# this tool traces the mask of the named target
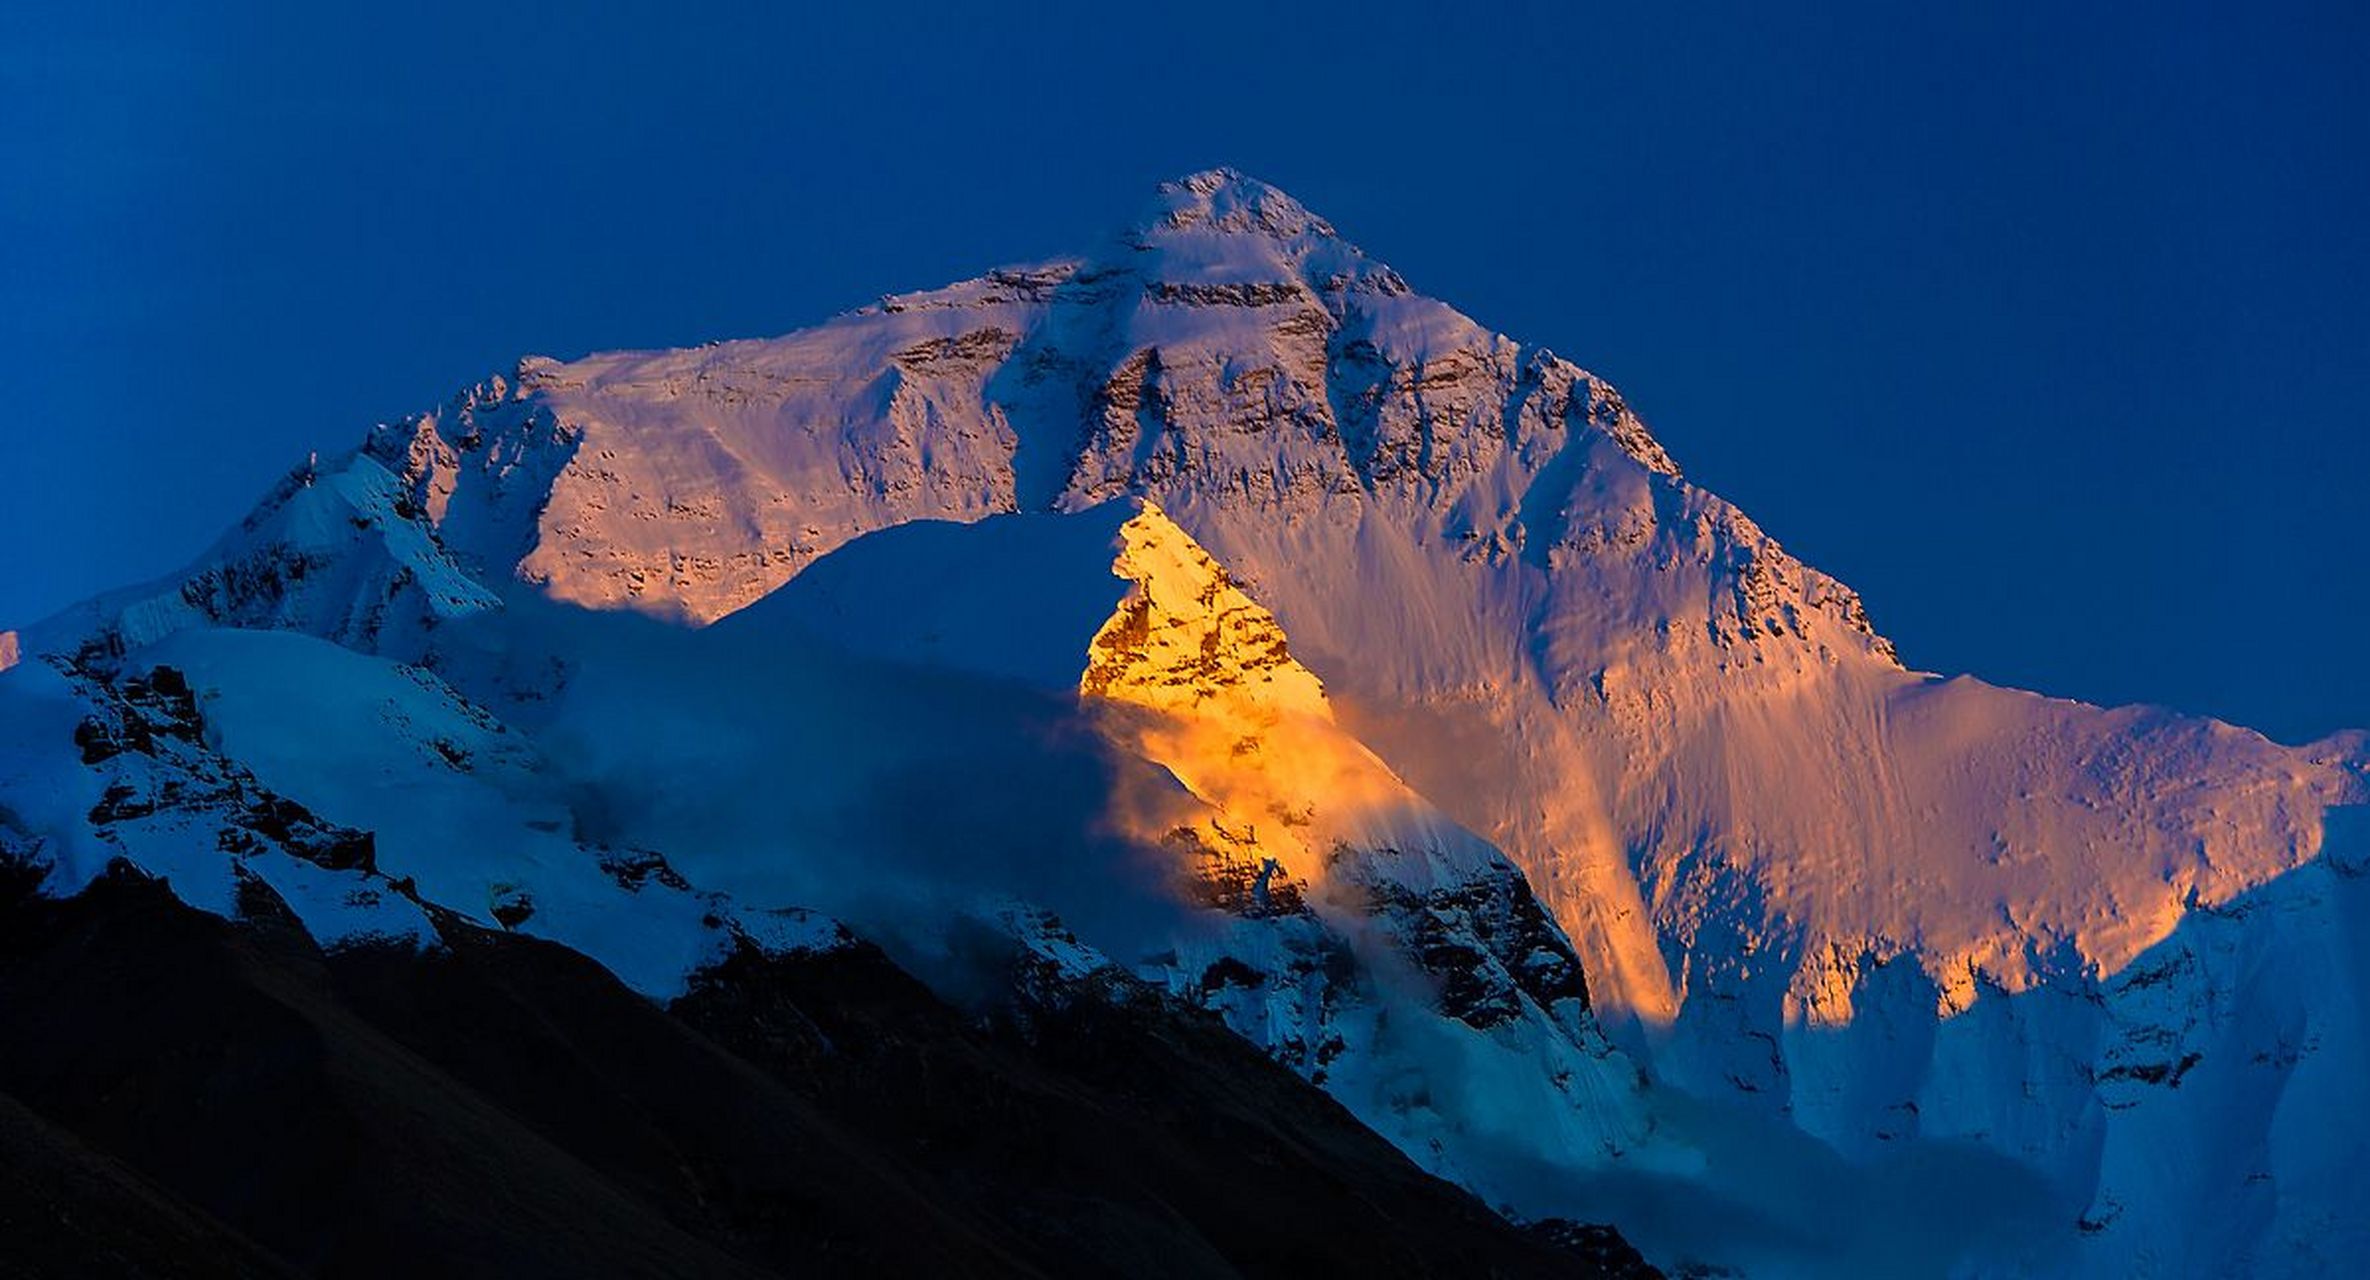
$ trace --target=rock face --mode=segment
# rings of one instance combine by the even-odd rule
[[[371,833],[375,865],[448,909],[582,948],[644,990],[666,993],[800,907],[865,881],[1052,900],[1088,941],[991,911],[1067,983],[1117,970],[1223,1019],[1430,1167],[1531,1218],[1622,1216],[1658,1255],[1770,1270],[1941,1269],[1973,1257],[2018,1271],[2300,1274],[2370,1229],[2342,1171],[2364,1143],[2336,1084],[2370,1069],[2348,854],[2370,758],[2359,736],[2302,747],[2150,708],[2102,709],[1904,669],[1851,590],[1795,559],[1736,508],[1690,484],[1612,387],[1428,299],[1275,188],[1222,169],[1164,185],[1144,217],[1088,254],[882,302],[786,337],[522,365],[296,476],[189,571],[0,638],[0,693],[31,709],[0,733],[25,760],[167,657],[220,706],[217,750],[334,827]],[[347,736],[404,750],[312,770],[260,662],[219,628],[273,628],[343,687],[429,691],[340,707]],[[43,764],[0,777],[0,815],[54,857],[77,848],[105,785]],[[1861,1178],[1933,1212],[1940,1262],[1784,1197],[1789,1185]],[[489,847],[423,818],[362,777],[432,778],[450,813],[499,815]],[[1145,894],[1190,916],[1100,929],[1077,917]],[[1977,1169],[1981,1194],[1931,1180]]]

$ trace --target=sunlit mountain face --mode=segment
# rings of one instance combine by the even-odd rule
[[[1624,1274],[1725,1267],[1740,1275],[2318,1275],[2370,1251],[2370,1128],[2352,1102],[2370,1068],[2370,746],[2357,734],[2300,747],[2149,707],[2106,709],[1920,672],[1876,630],[1862,601],[1685,474],[1605,382],[1431,300],[1280,191],[1225,169],[1163,185],[1144,216],[1086,254],[881,302],[785,337],[521,363],[444,404],[309,459],[187,568],[0,637],[0,851],[12,869],[0,961],[1,1055],[0,1142],[58,1178],[0,1185],[56,1222],[101,1211],[134,1225],[122,1259],[226,1258],[225,1272],[316,1271],[371,1250],[433,1268],[492,1245],[519,1266],[693,1274],[1104,1273]],[[42,1235],[43,1258],[85,1264],[70,1225]]]

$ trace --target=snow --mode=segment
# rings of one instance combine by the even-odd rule
[[[1979,975],[2019,989],[2039,979],[2029,939],[2072,937],[2072,963],[2114,969],[2174,926],[2193,888],[2210,905],[2310,858],[2316,809],[2360,786],[2341,771],[2240,732],[2150,713],[2106,712],[1900,671],[1849,591],[1788,556],[1742,513],[1685,482],[1610,387],[1416,294],[1279,191],[1216,170],[1168,185],[1139,223],[1088,257],[907,297],[780,339],[536,364],[504,393],[549,421],[511,451],[423,460],[417,482],[463,495],[483,467],[544,474],[518,458],[542,446],[566,451],[532,531],[485,541],[457,496],[438,524],[462,557],[513,570],[559,600],[706,620],[727,614],[883,527],[1148,495],[1271,608],[1356,731],[1419,791],[1522,863],[1582,943],[1605,1002],[1636,1022],[1633,1042],[1677,1024],[1694,987],[1726,976],[1675,972],[1668,952],[1707,930],[1805,936],[1769,1024],[1844,998],[1820,988],[1829,952],[1912,953],[1953,1000]],[[1762,919],[1703,918],[1738,880]],[[959,589],[959,573],[939,572],[926,589]]]
[[[116,850],[100,841],[85,817],[101,798],[105,785],[101,775],[82,766],[71,751],[64,750],[88,709],[69,681],[47,663],[34,661],[0,672],[0,826],[13,827],[25,840],[35,843],[51,867],[51,884],[55,892],[70,894],[79,890],[106,869]]]
[[[1074,981],[1109,958],[1218,1012],[1429,1166],[1523,1212],[1612,1215],[1663,1260],[1745,1264],[1758,1275],[1949,1268],[2147,1274],[2313,1274],[2366,1242],[2349,1085],[2364,1064],[2367,739],[2286,748],[2243,729],[2148,708],[2104,709],[1905,670],[1856,597],[1680,471],[1611,386],[1425,297],[1272,186],[1218,169],[1164,186],[1142,218],[1087,254],[909,295],[783,337],[522,365],[297,474],[188,570],[0,638],[0,821],[38,843],[67,890],[122,853],[195,902],[230,911],[238,875],[199,819],[165,812],[97,831],[83,818],[132,758],[89,770],[65,747],[88,702],[44,656],[89,649],[126,672],[164,661],[190,671],[214,747],[330,821],[375,832],[380,869],[482,923],[499,903],[532,905],[517,928],[578,947],[661,999],[738,938],[776,949],[828,943],[840,918],[910,962],[942,951],[949,920],[994,919]],[[1512,1019],[1486,1028],[1445,1016],[1415,930],[1481,945],[1505,875],[1537,895],[1584,970],[1592,1003],[1507,995]],[[267,853],[244,864],[328,933],[423,937],[401,907],[363,904],[342,874]],[[1308,912],[1230,913],[1180,898],[1180,828],[1211,865],[1308,890]],[[1889,1205],[1919,1226],[1893,1234],[1812,1204],[1806,1186]],[[1473,972],[1511,984],[1530,952],[1480,948]],[[606,868],[655,850],[691,888]],[[1228,958],[1262,981],[1207,985]]]
[[[101,595],[27,629],[21,642],[36,652],[70,652],[86,642],[102,640],[115,649],[149,644],[183,629],[215,625],[284,628],[388,652],[417,653],[439,624],[498,606],[498,597],[461,569],[430,528],[405,509],[397,478],[368,457],[350,456],[325,467],[313,460],[289,474],[243,523],[225,534],[186,570],[157,581]]]
[[[564,943],[599,961],[636,989],[661,996],[677,993],[690,973],[719,957],[728,940],[707,899],[650,881],[629,889],[601,866],[604,851],[576,839],[568,798],[533,747],[427,674],[293,633],[205,629],[178,632],[141,655],[187,673],[213,744],[252,769],[260,781],[332,821],[376,833],[377,867],[388,877],[413,881],[422,897],[493,928],[497,904],[520,900],[532,909],[518,930]]]
[[[371,878],[325,869],[275,850],[266,850],[237,865],[264,882],[294,913],[308,934],[325,945],[392,944],[428,949],[441,945],[434,925],[421,905]]]
[[[800,908],[786,907],[766,910],[736,912],[734,921],[738,934],[762,952],[773,955],[793,955],[832,951],[851,944],[854,938],[841,923],[822,914]]]
[[[34,662],[0,675],[0,827],[13,827],[49,867],[43,887],[52,894],[71,895],[119,861],[164,882],[178,898],[199,909],[234,918],[240,915],[240,889],[249,877],[268,885],[321,943],[332,946],[365,941],[431,947],[437,937],[421,906],[393,891],[384,878],[324,869],[275,848],[258,848],[233,858],[224,837],[239,835],[244,775],[197,748],[163,739],[151,752],[127,751],[87,765],[70,749],[78,726],[107,712],[76,679],[47,662]],[[102,823],[93,816],[106,807],[125,815]]]
[[[791,627],[821,643],[891,662],[1012,680],[1045,690],[1067,689],[1076,683],[1085,641],[1118,605],[1126,586],[1108,572],[1130,505],[1118,501],[1076,517],[996,516],[973,525],[922,519],[860,537],[800,576],[795,583],[718,624],[715,632],[725,637]]]

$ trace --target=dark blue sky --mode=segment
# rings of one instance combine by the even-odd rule
[[[1490,8],[1451,18],[1399,4],[1325,17],[1210,4],[959,13],[906,2],[822,15],[794,5],[513,8],[390,6],[387,16],[150,6],[0,16],[0,625],[181,562],[310,448],[344,448],[372,421],[424,406],[517,356],[782,332],[878,296],[1082,247],[1133,213],[1158,178],[1228,162],[1289,189],[1423,289],[1615,380],[1694,477],[1735,500],[1799,553],[1857,586],[1911,663],[2094,700],[2166,702],[2300,739],[2370,716],[2370,7],[2176,6],[1839,6],[1810,18],[1756,6]]]

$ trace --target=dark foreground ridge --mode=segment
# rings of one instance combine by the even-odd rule
[[[28,1276],[489,1275],[514,1276],[1096,1275],[1653,1276],[1609,1230],[1517,1228],[1413,1165],[1328,1098],[1211,1021],[1152,998],[1113,992],[981,1017],[950,1007],[868,945],[788,958],[743,955],[712,971],[669,1011],[634,994],[594,963],[558,946],[441,919],[447,951],[363,947],[324,954],[259,885],[241,923],[190,910],[159,885],[120,869],[68,901],[38,896],[30,871],[0,870],[0,1272]]]

